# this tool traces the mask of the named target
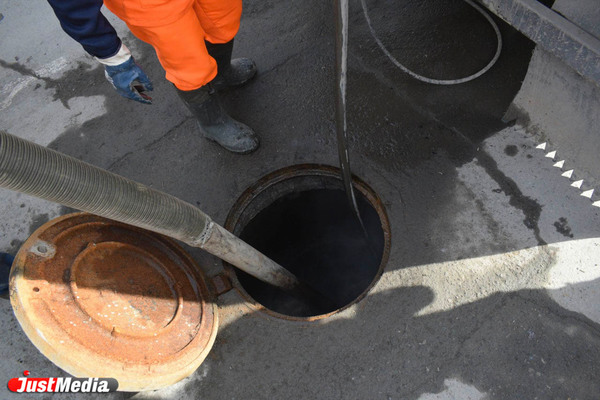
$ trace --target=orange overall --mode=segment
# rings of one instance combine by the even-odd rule
[[[153,46],[160,62],[166,72],[166,79],[173,83],[179,90],[194,90],[211,81],[217,75],[217,66],[215,61],[207,52],[205,41],[216,44],[230,42],[238,32],[242,10],[242,0],[104,0],[106,7],[124,21],[135,36]]]

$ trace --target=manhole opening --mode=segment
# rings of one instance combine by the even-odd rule
[[[366,236],[350,207],[337,169],[320,167],[316,169],[286,169],[262,180],[242,196],[228,219],[228,225],[233,224],[233,231],[245,241],[288,269],[320,295],[309,298],[290,294],[262,282],[240,270],[234,269],[240,288],[256,303],[276,314],[303,319],[326,316],[353,303],[362,297],[380,276],[387,258],[389,247],[389,230],[387,217],[381,203],[373,191],[362,182],[356,182],[358,206],[365,226]]]

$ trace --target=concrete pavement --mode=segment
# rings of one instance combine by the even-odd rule
[[[190,378],[161,391],[146,393],[119,393],[97,398],[266,399],[594,399],[600,395],[600,209],[580,193],[545,154],[523,128],[500,122],[524,78],[533,45],[516,32],[501,23],[505,47],[496,67],[474,82],[452,87],[431,86],[412,80],[391,65],[370,36],[357,2],[351,4],[348,100],[353,172],[375,189],[387,207],[392,229],[392,249],[384,275],[364,300],[331,317],[312,323],[284,321],[250,308],[235,290],[218,298],[221,323],[216,342],[206,361]],[[101,69],[62,32],[46,3],[39,1],[2,4],[2,43],[0,128],[100,166],[195,204],[221,223],[242,191],[265,174],[282,167],[305,162],[337,165],[333,119],[333,8],[328,2],[247,1],[234,55],[252,55],[259,67],[259,76],[247,86],[223,96],[230,113],[254,128],[262,137],[262,148],[249,156],[236,156],[199,137],[193,120],[164,77],[152,49],[131,37],[121,23],[117,25],[124,39],[155,84],[152,107],[121,99],[105,80]],[[460,0],[428,3],[368,1],[374,26],[394,54],[424,72],[447,78],[472,72],[494,53],[494,34],[484,21]],[[65,376],[25,338],[6,299],[1,300],[1,380],[5,382],[28,369],[35,376]],[[66,211],[57,205],[1,190],[3,222],[0,227],[0,251],[15,252],[35,227]],[[186,248],[210,276],[222,270],[220,262],[197,249]],[[91,395],[51,395],[55,398],[95,398]],[[2,388],[2,398],[18,398]]]

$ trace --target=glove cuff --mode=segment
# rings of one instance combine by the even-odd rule
[[[127,47],[122,43],[120,48],[118,52],[114,55],[110,57],[106,58],[102,58],[94,57],[97,61],[105,65],[110,66],[114,66],[122,64],[128,60],[131,56],[131,53]]]

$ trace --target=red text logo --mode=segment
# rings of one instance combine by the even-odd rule
[[[24,378],[12,378],[8,383],[8,389],[13,392],[22,393],[46,392],[59,393],[106,393],[116,391],[118,387],[118,383],[116,379],[112,378],[89,378],[57,377],[32,378],[29,371],[24,371]]]

